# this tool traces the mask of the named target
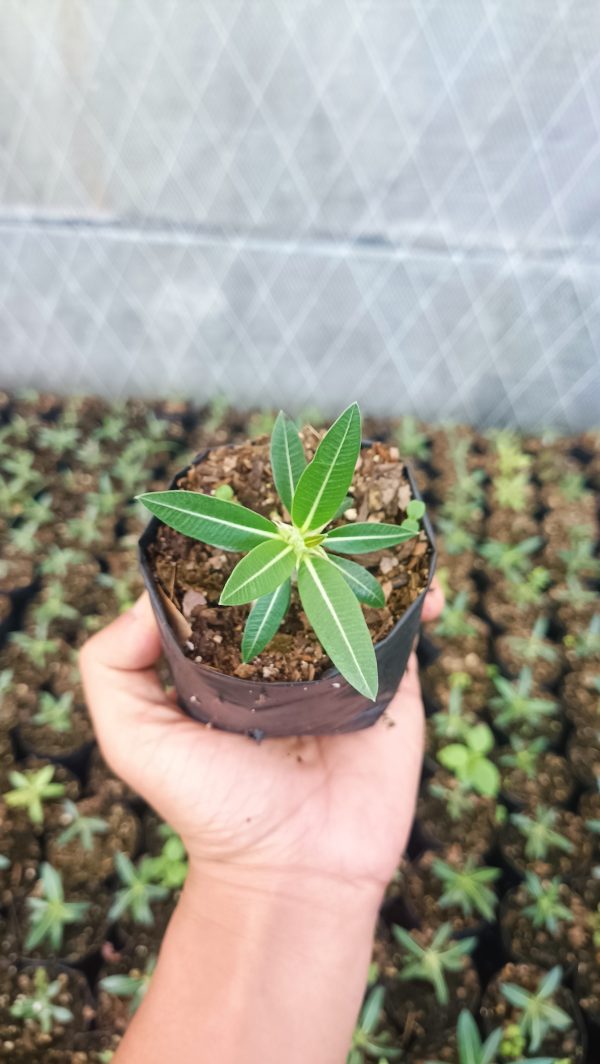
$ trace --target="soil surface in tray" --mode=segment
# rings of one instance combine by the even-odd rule
[[[183,649],[191,659],[247,680],[303,681],[316,679],[331,666],[301,608],[296,588],[293,588],[290,609],[277,635],[259,656],[247,665],[241,661],[241,640],[249,606],[221,608],[218,604],[221,590],[241,555],[205,545],[162,525],[148,551],[155,576],[166,595],[186,619],[192,629]],[[179,481],[178,488],[210,494],[223,483],[231,486],[237,502],[268,517],[286,519],[274,487],[269,458],[269,439],[263,437],[232,447],[217,447]],[[430,548],[423,531],[419,536],[399,546],[356,558],[381,582],[387,600],[382,609],[363,608],[374,643],[381,641],[426,586],[430,564]],[[411,491],[398,450],[378,442],[361,452],[350,491],[355,504],[335,525],[373,520],[398,523],[404,519]],[[302,437],[308,457],[313,454],[321,436],[313,430],[305,430]]]

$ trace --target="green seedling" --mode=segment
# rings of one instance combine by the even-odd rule
[[[564,639],[565,646],[574,651],[576,657],[586,659],[596,657],[600,655],[600,613],[593,616],[587,629],[583,632],[575,634],[568,634]]]
[[[489,1034],[484,1043],[481,1038],[475,1019],[469,1011],[465,1009],[459,1015],[456,1031],[456,1037],[458,1053],[458,1064],[497,1064],[500,1051],[503,1057],[509,1057],[513,1064],[571,1064],[567,1061],[560,1062],[553,1058],[524,1058],[520,1056],[520,1049],[516,1054],[512,1051],[514,1047],[514,1040],[511,1045],[506,1038],[506,1029],[499,1028]],[[516,1030],[522,1050],[526,1046],[517,1026]],[[503,1047],[509,1046],[510,1053],[503,1052]],[[436,1062],[430,1061],[426,1064],[443,1064],[440,1061]]]
[[[222,501],[231,502],[237,502],[237,500],[233,489],[230,484],[224,483],[215,488],[214,493],[214,497]]]
[[[532,536],[514,545],[490,539],[479,548],[479,552],[489,565],[509,580],[516,582],[532,570],[531,556],[540,549],[543,543],[542,536]]]
[[[11,771],[8,778],[14,789],[4,792],[4,798],[7,805],[14,808],[22,807],[26,809],[31,822],[36,825],[42,825],[44,818],[43,806],[45,802],[64,796],[65,789],[64,784],[54,781],[55,767],[51,765],[46,765],[37,770]]]
[[[69,819],[67,827],[61,832],[56,841],[58,846],[62,847],[74,840],[78,840],[85,851],[90,852],[94,849],[94,836],[108,833],[108,822],[101,817],[87,816],[81,813],[75,803],[68,799],[64,803],[63,807],[65,814]]]
[[[3,474],[13,479],[21,491],[25,491],[32,495],[42,480],[41,473],[33,466],[37,456],[31,451],[25,450],[14,450],[3,462]]]
[[[97,505],[88,503],[81,515],[69,519],[66,523],[66,527],[71,538],[84,547],[89,549],[101,545],[104,534]]]
[[[59,696],[54,696],[46,691],[40,691],[38,698],[38,709],[31,721],[38,726],[46,726],[58,733],[69,733],[72,729],[73,692],[68,691]]]
[[[92,437],[88,437],[78,450],[78,468],[86,471],[95,472],[103,466],[106,460],[106,456],[98,439]],[[76,483],[76,479],[73,474],[73,470],[70,469],[65,472],[64,481],[68,489]]]
[[[8,668],[0,670],[0,698],[7,695],[12,692],[14,685],[14,670],[11,668]]]
[[[474,792],[458,781],[455,786],[449,787],[440,783],[432,782],[429,786],[429,793],[443,803],[450,818],[453,822],[457,822],[474,809]]]
[[[593,526],[587,525],[583,526],[574,526],[568,529],[569,547],[559,551],[559,556],[564,565],[567,577],[593,579],[600,575],[600,559],[595,556],[596,534]]]
[[[437,523],[440,532],[443,538],[443,542],[444,548],[447,554],[454,556],[472,552],[476,549],[477,543],[477,537],[460,524],[455,524],[452,520],[443,517],[439,517]]]
[[[595,948],[600,950],[600,904],[594,912],[590,913],[588,919],[588,925],[592,934],[592,940]]]
[[[39,549],[39,545],[37,536],[39,529],[39,525],[33,520],[27,520],[10,528],[9,537],[9,541],[12,548],[17,552],[29,555],[36,555]]]
[[[118,512],[120,508],[127,499],[122,489],[114,486],[108,473],[104,472],[100,476],[98,484],[98,492],[88,495],[88,502],[98,513],[100,517],[104,517],[112,515]]]
[[[117,997],[129,999],[129,1012],[130,1016],[136,1012],[142,1002],[150,984],[151,978],[156,966],[156,956],[152,955],[148,958],[144,971],[134,970],[128,974],[118,974],[107,976],[100,980],[99,985],[104,991]]]
[[[534,818],[521,812],[510,815],[510,821],[525,839],[525,857],[532,861],[546,861],[550,852],[557,850],[570,855],[574,848],[570,840],[554,829],[558,816],[557,811],[551,808],[537,805]]]
[[[363,1006],[355,1029],[352,1037],[352,1041],[346,1064],[364,1064],[368,1061],[375,1061],[379,1064],[389,1061],[400,1060],[403,1054],[403,1050],[392,1048],[389,1043],[391,1036],[389,1032],[384,1032],[381,1036],[376,1034],[382,1013],[385,993],[383,987],[377,986],[370,991]]]
[[[38,1027],[44,1034],[49,1035],[52,1031],[55,1024],[61,1024],[70,1023],[74,1018],[73,1013],[67,1008],[55,1003],[61,991],[61,984],[59,979],[49,982],[47,972],[44,967],[40,966],[35,969],[33,977],[34,983],[33,993],[27,995],[22,993],[18,995],[10,1007],[10,1015],[16,1019],[21,1019],[34,1026]]]
[[[135,584],[132,578],[135,574],[128,572],[120,576],[116,576],[109,573],[99,573],[96,578],[97,583],[102,587],[109,589],[113,594],[116,600],[119,611],[122,612],[130,608],[134,603],[139,593],[139,589]]]
[[[80,923],[89,908],[90,902],[65,902],[62,880],[60,873],[45,861],[41,866],[40,874],[41,896],[29,896],[26,901],[29,914],[29,928],[25,941],[26,950],[36,949],[42,942],[47,942],[55,953],[59,952],[63,942],[64,928],[70,924]]]
[[[499,762],[504,767],[522,772],[528,780],[534,780],[538,774],[540,756],[548,749],[548,741],[542,737],[526,741],[517,736],[510,736],[510,751],[500,755]]]
[[[43,576],[50,576],[58,578],[67,576],[71,567],[83,563],[89,560],[89,556],[85,552],[78,549],[67,547],[63,547],[53,544],[48,550],[47,555],[40,561],[40,571]]]
[[[4,855],[0,854],[0,871],[7,870],[11,865],[10,859]]]
[[[554,997],[561,983],[563,972],[559,965],[541,977],[536,993],[532,993],[514,983],[504,983],[500,988],[503,995],[512,1007],[518,1010],[520,1014],[517,1021],[519,1029],[525,1040],[528,1051],[536,1053],[547,1036],[553,1031],[566,1032],[573,1024],[573,1018],[554,1002]]]
[[[534,928],[543,928],[551,934],[557,934],[559,920],[572,923],[574,918],[569,908],[560,901],[561,880],[558,876],[548,880],[543,880],[533,872],[528,871],[525,875],[524,890],[532,902],[523,908],[523,914],[530,918]]]
[[[522,450],[521,441],[512,430],[500,430],[495,433],[493,441],[497,460],[498,473],[502,476],[510,476],[516,474],[528,472],[531,467],[531,457]]]
[[[460,743],[452,743],[440,750],[437,755],[438,761],[446,768],[452,772],[463,786],[487,797],[497,797],[500,785],[500,776],[498,768],[487,756],[494,748],[494,736],[487,724],[479,723],[469,729],[464,736],[464,741]]]
[[[463,707],[463,692],[471,683],[470,677],[464,673],[455,673],[450,676],[449,683],[449,701],[447,710],[435,713],[431,719],[434,732],[438,738],[449,741],[458,740],[464,742],[467,735],[476,722],[473,714],[465,714]]]
[[[465,917],[470,917],[476,914],[491,922],[497,906],[497,896],[489,884],[494,883],[500,875],[500,870],[493,867],[479,866],[475,858],[471,855],[466,858],[463,868],[458,869],[440,859],[435,859],[432,864],[432,872],[444,885],[444,889],[439,899],[439,904],[442,909],[453,907],[459,908]]]
[[[550,572],[542,566],[535,566],[531,571],[520,577],[511,578],[506,587],[506,597],[519,608],[531,606],[541,606],[545,605],[546,592],[551,582]]]
[[[77,448],[79,441],[79,432],[75,425],[67,425],[59,423],[48,425],[41,425],[37,434],[37,441],[40,447],[52,451],[55,455],[59,456],[70,450]]]
[[[76,620],[79,616],[78,610],[64,601],[64,585],[56,579],[46,585],[42,600],[35,606],[34,617],[41,630],[47,629],[52,622],[59,620]]]
[[[466,592],[461,592],[451,601],[446,603],[441,615],[434,628],[435,635],[450,639],[457,638],[465,638],[477,635],[477,629],[472,621],[469,609],[468,596]]]
[[[186,878],[189,867],[185,848],[181,839],[168,825],[164,824],[160,827],[159,831],[164,840],[161,852],[157,857],[148,857],[144,859],[145,870],[150,878],[170,891],[182,889]]]
[[[255,438],[265,435],[271,435],[276,418],[274,411],[258,411],[251,414],[247,421],[248,434],[251,438]]]
[[[513,682],[496,673],[491,675],[497,694],[491,698],[489,703],[494,715],[494,720],[498,727],[505,728],[520,724],[526,724],[533,728],[546,718],[556,716],[560,705],[553,699],[530,697],[533,684],[531,670],[525,666],[521,671],[517,681]]]
[[[126,417],[122,412],[114,411],[107,414],[98,428],[94,430],[93,438],[101,442],[110,442],[121,443],[127,434],[128,428],[128,423]]]
[[[423,947],[412,934],[397,926],[392,928],[395,939],[403,948],[406,958],[401,964],[396,977],[402,981],[414,980],[427,982],[433,987],[436,999],[440,1006],[446,1006],[449,1001],[449,991],[446,977],[448,973],[461,971],[465,967],[466,959],[473,950],[477,940],[472,937],[451,943],[452,929],[449,922],[440,926],[433,936],[429,946]]]
[[[54,502],[51,495],[47,492],[38,497],[30,496],[25,502],[23,506],[22,516],[25,521],[31,523],[34,527],[39,528],[56,520],[56,512]]]
[[[148,858],[142,858],[137,868],[126,855],[118,852],[114,859],[116,871],[123,886],[116,891],[109,915],[110,920],[117,920],[125,914],[129,914],[134,923],[143,926],[152,926],[154,922],[151,906],[153,902],[164,900],[168,895],[168,890],[164,887],[151,882],[153,871],[148,864]]]
[[[196,492],[173,490],[143,494],[140,499],[149,510],[176,531],[225,550],[247,553],[234,569],[221,592],[220,605],[235,606],[253,602],[242,638],[242,658],[246,663],[257,656],[277,632],[289,606],[292,580],[296,581],[303,609],[324,649],[346,680],[365,696],[375,701],[378,689],[377,663],[372,639],[359,603],[383,607],[384,591],[369,571],[343,555],[369,553],[399,544],[418,535],[424,504],[412,499],[402,525],[373,522],[348,524],[327,530],[346,497],[360,451],[361,419],[357,404],[350,405],[324,436],[308,465],[295,424],[281,412],[277,417],[271,440],[271,463],[276,490],[292,523],[277,518],[274,522],[240,505]]]
[[[222,426],[226,419],[230,410],[229,404],[224,396],[215,396],[211,401],[202,422],[202,426],[204,433],[210,436],[214,435]]]
[[[539,661],[553,663],[558,660],[559,654],[555,646],[547,640],[548,618],[541,615],[536,621],[530,635],[526,637],[514,636],[507,636],[507,644],[516,655],[531,665]]]
[[[394,434],[396,443],[403,457],[415,458],[421,461],[427,461],[430,454],[430,446],[426,434],[422,431],[416,418],[411,415],[405,415],[401,420],[399,425]]]
[[[499,508],[511,510],[520,513],[524,512],[530,504],[531,488],[527,473],[518,473],[509,475],[499,475],[494,482],[494,495],[495,501]]]

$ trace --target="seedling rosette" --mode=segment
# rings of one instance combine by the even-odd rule
[[[378,608],[385,605],[384,590],[372,573],[353,559],[401,544],[419,535],[425,508],[418,496],[410,499],[402,523],[363,521],[335,523],[353,501],[348,497],[361,447],[361,416],[356,403],[343,412],[323,437],[309,462],[295,424],[281,412],[275,421],[269,449],[274,486],[280,499],[279,511],[267,517],[219,494],[173,488],[139,495],[140,501],[164,524],[211,547],[243,554],[221,589],[220,607],[250,605],[241,641],[242,662],[250,662],[261,653],[277,633],[288,612],[294,584],[303,610],[322,647],[345,683],[334,679],[327,684],[329,691],[350,687],[354,696],[350,718],[357,715],[358,703],[364,711],[366,700],[378,703],[380,713],[393,692],[388,669],[378,668],[378,657],[361,605]],[[183,691],[174,668],[180,702],[193,715],[235,730],[260,732],[273,698],[268,689],[301,687],[307,694],[313,686],[290,683],[254,684],[221,673],[222,681],[236,686],[225,696],[221,686],[216,699],[237,707],[244,702],[259,719],[243,722],[236,711],[228,721],[221,721],[209,704],[215,691],[204,691],[196,666],[197,691],[190,679],[189,692]],[[166,613],[147,561],[146,549],[156,534],[158,522],[151,522],[140,542],[142,568],[158,618],[168,659],[173,669],[174,647],[165,630]],[[403,643],[416,635],[423,595],[404,614],[408,621]],[[269,734],[291,734],[306,730],[300,721],[275,732],[267,728]],[[259,702],[240,693],[242,684],[263,696]],[[346,730],[341,721],[333,728],[323,724],[323,730]],[[408,655],[400,653],[401,677]]]

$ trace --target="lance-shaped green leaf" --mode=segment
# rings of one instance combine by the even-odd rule
[[[270,593],[290,577],[295,564],[295,553],[292,545],[278,538],[255,546],[236,566],[226,583],[220,598],[220,605],[237,605],[246,603]]]
[[[419,529],[415,522],[398,525],[387,523],[365,522],[338,527],[328,532],[323,545],[326,549],[336,552],[354,554],[370,553],[394,546],[411,538],[418,534]]]
[[[385,603],[385,596],[381,586],[373,575],[362,566],[346,558],[339,558],[332,555],[328,560],[339,570],[359,601],[374,607],[383,607]]]
[[[334,664],[347,681],[358,691],[374,701],[377,696],[378,684],[377,663],[370,633],[357,600],[341,573],[325,558],[308,555],[302,561],[298,570],[298,588],[304,610],[319,640]]]
[[[289,606],[291,589],[291,583],[288,579],[272,592],[257,599],[248,616],[244,631],[242,643],[242,659],[246,664],[258,655],[276,634]]]
[[[351,483],[360,448],[361,430],[361,420],[358,406],[355,402],[343,412],[323,438],[311,462],[302,473],[294,494],[291,513],[294,525],[303,532],[321,528],[329,522],[340,506]]]
[[[138,495],[137,499],[166,525],[185,535],[221,549],[233,551],[248,551],[261,542],[273,540],[278,536],[276,526],[266,518],[238,504],[229,502],[201,493],[182,490],[168,490]]]
[[[270,450],[270,456],[273,478],[279,496],[287,510],[291,513],[294,492],[307,463],[303,448],[296,425],[281,410],[275,422],[272,432]]]

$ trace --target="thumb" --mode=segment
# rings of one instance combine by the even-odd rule
[[[80,652],[80,670],[87,703],[99,743],[106,758],[118,774],[127,778],[133,750],[140,739],[140,726],[161,726],[178,711],[167,702],[154,667],[161,653],[160,637],[148,596],[145,592],[133,607],[87,641]]]

